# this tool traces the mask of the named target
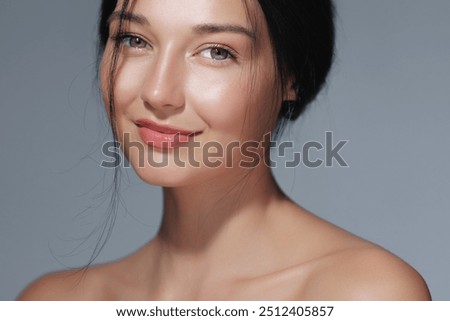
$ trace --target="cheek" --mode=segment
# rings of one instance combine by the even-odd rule
[[[271,129],[264,125],[273,118],[272,112],[274,94],[273,79],[262,74],[254,74],[250,71],[246,71],[234,72],[232,71],[214,72],[208,75],[202,74],[202,77],[193,77],[190,81],[187,95],[188,105],[194,106],[198,115],[214,130],[226,135],[231,139],[256,139],[260,136],[262,131],[265,132]]]
[[[125,59],[119,54],[116,70],[112,71],[111,68],[113,53],[113,45],[108,42],[100,66],[100,86],[104,103],[107,108],[107,112],[109,113],[109,104],[111,81],[113,79],[115,102],[115,106],[116,110],[136,97],[140,86],[145,76],[143,70],[147,67],[143,65],[142,61],[131,63]]]
[[[125,62],[120,64],[116,72],[114,85],[115,103],[116,113],[123,113],[126,111],[126,107],[134,104],[140,97],[143,83],[145,82],[146,74],[145,70],[149,69],[148,68],[145,63],[139,62],[129,63]]]
[[[224,75],[220,77],[206,77],[203,74],[203,77],[194,78],[189,89],[187,99],[191,101],[190,105],[195,107],[198,114],[208,123],[214,128],[223,130],[230,129],[230,124],[238,125],[235,120],[243,118],[241,116],[245,111],[245,100],[243,94],[245,90],[236,77]]]
[[[118,67],[113,76],[114,102],[114,121],[118,140],[123,140],[123,136],[126,132],[130,132],[128,127],[129,125],[127,120],[132,112],[138,106],[143,83],[145,82],[145,73],[146,67],[141,63],[130,63],[125,60],[119,60]],[[110,88],[110,80],[112,76],[110,68],[109,62],[105,60],[101,67],[101,87],[105,109],[109,119],[111,120],[111,115],[109,102],[110,98],[109,94]]]

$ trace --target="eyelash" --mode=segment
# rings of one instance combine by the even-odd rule
[[[142,48],[134,47],[128,44],[125,44],[126,39],[127,40],[131,41],[132,40],[139,40],[146,46],[151,47],[149,43],[141,37],[137,35],[124,33],[123,34],[119,34],[112,37],[112,39],[116,42],[118,42],[126,45],[127,47],[132,48],[136,50],[142,50],[147,48]]]
[[[122,33],[114,36],[112,36],[112,40],[123,44],[127,47],[136,50],[142,50],[146,49],[151,46],[144,38],[138,35],[126,33]],[[227,60],[236,60],[238,55],[236,51],[226,46],[218,44],[212,44],[207,47],[199,51],[197,55],[198,55],[207,50],[212,50],[217,49],[224,50],[227,56],[228,57],[222,60],[214,59],[210,59],[216,64],[222,64],[227,62]],[[130,44],[125,43],[133,40],[140,40],[145,47],[141,48],[137,47],[134,47]]]
[[[213,44],[211,45],[210,45],[206,48],[202,49],[199,53],[200,54],[205,51],[208,50],[212,50],[217,49],[224,50],[228,57],[222,60],[212,59],[216,64],[225,63],[228,59],[235,60],[237,59],[237,52],[234,50],[226,46],[218,44]]]

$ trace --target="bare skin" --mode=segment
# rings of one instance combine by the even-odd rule
[[[175,234],[167,226],[169,220],[165,219],[162,229],[155,239],[132,255],[116,262],[89,268],[86,273],[72,271],[51,274],[40,279],[30,286],[21,296],[20,300],[429,300],[430,296],[426,284],[417,272],[403,261],[386,251],[314,216],[284,197],[272,183],[272,188],[255,192],[255,197],[265,195],[269,198],[263,207],[257,201],[227,217],[221,222],[206,219],[205,223],[208,227],[195,234],[199,229],[194,222],[199,218],[189,219],[176,225],[178,229]]]
[[[299,217],[292,220],[298,224],[288,226],[292,230],[303,221],[310,223],[297,229],[297,233],[312,234],[312,231],[328,233],[326,239],[319,236],[315,245],[306,248],[291,245],[305,243],[305,237],[286,235],[285,248],[279,236],[275,243],[279,243],[280,248],[277,255],[267,253],[262,257],[254,254],[264,252],[261,246],[255,247],[246,246],[238,248],[243,258],[239,260],[231,260],[225,265],[213,271],[209,266],[217,264],[200,255],[186,255],[186,257],[174,259],[166,251],[162,252],[160,243],[155,240],[132,255],[116,262],[91,268],[85,273],[72,271],[50,274],[39,279],[21,294],[19,300],[307,300],[430,300],[430,295],[426,285],[420,275],[403,261],[384,250],[357,238],[299,209],[293,210],[291,214]],[[322,246],[323,242],[332,242],[333,248]],[[227,261],[225,255],[220,255],[220,261]],[[230,256],[236,255],[234,250]]]
[[[164,186],[164,209],[162,226],[156,237],[136,252],[116,262],[95,266],[83,271],[68,271],[50,274],[35,281],[19,296],[20,300],[429,300],[430,295],[424,280],[413,268],[387,251],[355,236],[317,217],[288,199],[277,186],[270,169],[262,161],[252,169],[236,166],[215,168],[199,167],[178,168],[172,163],[166,168],[139,167],[137,152],[124,146],[124,152],[140,177],[146,182]],[[248,35],[234,32],[207,34],[199,26],[211,23],[233,24],[252,30],[242,0],[148,0],[136,3],[133,11],[148,19],[148,24],[131,22],[128,31],[140,37],[139,41],[127,42],[115,83],[116,115],[119,140],[124,133],[130,133],[132,141],[142,141],[133,122],[136,118],[145,117],[162,124],[202,132],[197,138],[201,144],[214,140],[224,146],[235,140],[259,140],[262,135],[274,127],[278,110],[270,108],[274,100],[293,99],[293,89],[283,97],[276,97],[273,54],[263,15],[254,2],[250,1],[250,12],[256,16],[261,24],[256,35],[256,44]],[[113,42],[109,41],[102,64],[102,92],[107,93],[110,59]],[[210,43],[226,44],[225,50],[232,48],[238,58],[229,58],[223,50],[212,57]],[[157,155],[172,157],[171,151],[156,151]]]

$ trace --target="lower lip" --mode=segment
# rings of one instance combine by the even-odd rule
[[[178,134],[171,134],[163,133],[150,129],[146,127],[139,127],[138,131],[141,138],[146,144],[159,149],[172,149],[189,142],[190,136],[182,134],[176,133]]]

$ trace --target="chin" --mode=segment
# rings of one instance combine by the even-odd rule
[[[138,177],[143,181],[151,185],[165,187],[182,187],[198,185],[212,178],[211,176],[221,175],[218,173],[214,173],[217,175],[214,175],[210,169],[202,168],[194,168],[190,167],[182,168],[174,166],[168,166],[161,168],[148,167],[142,168],[136,167],[132,165]],[[217,172],[221,172],[220,169],[216,169]]]

